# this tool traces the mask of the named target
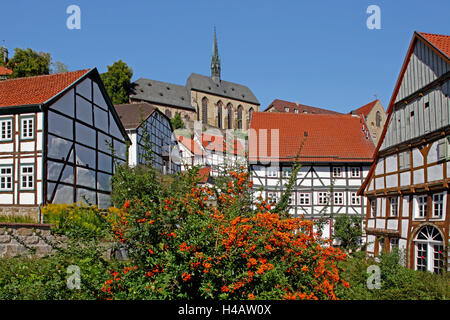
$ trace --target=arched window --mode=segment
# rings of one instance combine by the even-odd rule
[[[426,225],[421,228],[418,232],[414,242],[415,258],[415,270],[428,271],[433,272],[438,274],[442,273],[444,266],[444,245],[442,236],[440,232],[434,227],[430,225]]]
[[[233,125],[233,111],[232,104],[230,103],[228,103],[227,108],[227,121],[228,129],[232,129]]]
[[[242,119],[243,113],[243,108],[240,104],[237,109],[237,119],[238,129],[242,129],[243,127]]]
[[[381,115],[380,111],[377,111],[376,114],[376,126],[379,127],[381,126]]]
[[[170,109],[166,109],[165,111],[165,115],[169,118],[171,118],[171,113]]]
[[[217,108],[218,126],[219,129],[222,129],[222,103],[220,100],[217,104]]]
[[[249,128],[251,123],[252,117],[254,110],[255,109],[251,108],[249,110]]]
[[[202,100],[202,123],[207,124],[208,120],[208,100],[205,96]]]

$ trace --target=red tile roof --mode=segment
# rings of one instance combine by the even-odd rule
[[[12,70],[7,68],[3,66],[0,66],[0,74],[1,76],[6,75],[10,75],[12,74]]]
[[[362,129],[365,124],[363,118],[350,115],[329,115],[295,114],[255,112],[252,119],[249,141],[249,160],[253,162],[257,160],[288,161],[294,161],[302,142],[304,142],[299,159],[302,162],[362,162],[371,163],[373,159],[374,145],[370,137],[366,139],[366,134]],[[279,149],[279,158],[272,158],[272,140],[273,130],[279,130],[279,140],[277,145]],[[267,139],[264,138],[264,132],[259,129],[267,129]]]
[[[44,103],[68,87],[92,69],[90,69],[76,71],[56,74],[30,77],[26,77],[0,81],[0,107],[9,106],[36,105]]]
[[[354,114],[367,116],[375,105],[379,100],[377,99],[357,109],[350,112]]]
[[[449,58],[450,58],[450,36],[448,35],[432,34],[430,33],[416,32],[424,38],[440,51]]]
[[[210,165],[205,167],[201,168],[198,170],[197,177],[202,178],[199,181],[199,183],[203,183],[203,184],[207,182],[210,175],[211,169]]]
[[[202,133],[202,139],[201,137],[202,146],[207,150],[224,153],[225,152],[238,155],[244,155],[245,151],[241,143],[237,139],[233,140],[233,143],[227,143],[223,136],[209,135]]]
[[[205,155],[205,153],[200,145],[195,141],[191,139],[180,135],[176,135],[176,137],[180,143],[186,147],[192,154],[203,156]]]
[[[297,103],[287,101],[278,99],[275,99],[269,106],[265,111],[267,111],[271,108],[272,108],[278,112],[289,112],[294,113],[295,111],[293,110],[297,109],[299,114],[300,113],[325,114],[340,114],[340,113],[330,110],[314,107]],[[289,108],[289,111],[286,111],[285,108]]]

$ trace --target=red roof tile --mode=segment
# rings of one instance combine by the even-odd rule
[[[176,137],[180,143],[186,147],[192,154],[204,156],[206,154],[205,153],[200,145],[195,141],[191,139],[180,135],[176,135]]]
[[[12,70],[7,68],[3,66],[0,66],[0,75],[10,75],[12,74]]]
[[[416,32],[428,41],[440,51],[450,59],[450,36],[448,35],[432,34],[430,33]]]
[[[288,112],[295,113],[294,109],[297,109],[299,114],[300,113],[325,114],[340,114],[340,113],[333,111],[325,109],[310,106],[292,102],[287,101],[278,99],[275,99],[269,106],[265,111],[269,111],[267,110],[272,107],[273,108],[278,112]],[[288,108],[289,111],[286,111],[285,108]]]
[[[295,114],[255,112],[252,119],[249,141],[249,160],[294,161],[300,147],[304,141],[299,160],[303,162],[373,162],[374,144],[370,138],[366,139],[366,134],[362,129],[365,124],[363,118],[350,115],[329,115]],[[279,158],[272,158],[272,145],[271,141],[273,130],[279,130],[279,140],[277,145],[279,149]],[[267,139],[264,138],[264,132],[259,129],[267,129]]]
[[[197,177],[199,177],[200,178],[199,183],[203,183],[203,184],[207,182],[210,175],[211,169],[210,165],[205,167],[201,168],[198,170]]]
[[[379,100],[377,99],[355,110],[351,111],[351,113],[359,115],[362,115],[367,116],[375,105]]]
[[[9,106],[16,106],[42,104],[68,87],[87,73],[90,69],[76,71],[56,74],[30,77],[26,77],[0,81],[0,107]]]
[[[202,139],[201,137],[202,146],[207,150],[224,153],[225,152],[240,155],[244,155],[245,151],[241,143],[237,139],[233,140],[233,143],[227,143],[223,136],[210,135],[202,133]]]

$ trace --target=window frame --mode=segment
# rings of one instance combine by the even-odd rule
[[[317,204],[320,205],[328,205],[329,203],[329,192],[322,192],[318,191],[317,194]],[[323,203],[322,199],[326,199],[325,203]]]
[[[443,217],[445,201],[444,202],[445,194],[444,192],[439,192],[441,193],[436,193],[432,195],[432,218],[437,219],[442,219]],[[437,217],[435,214],[436,210],[436,204],[440,205],[440,213]],[[438,201],[440,202],[436,202],[435,197],[435,196],[439,196],[443,197]]]
[[[398,197],[396,196],[391,196],[393,197],[389,197],[389,210],[390,208],[389,216],[392,217],[398,217],[399,213],[399,204]],[[394,213],[395,211],[395,215]]]
[[[0,192],[13,192],[14,188],[14,167],[11,163],[11,165],[0,165]],[[9,177],[11,186],[10,188],[5,188],[3,189],[1,188],[2,180],[3,177]],[[7,175],[2,173],[1,172],[2,169],[6,169],[4,168],[9,169],[7,168],[11,169],[11,173]],[[8,183],[6,180],[5,185]]]
[[[342,167],[338,166],[333,166],[332,169],[332,174],[333,178],[339,178],[343,177],[343,172]],[[335,171],[336,170],[334,169],[339,170],[339,171],[338,175]]]
[[[336,191],[338,192],[334,192],[333,197],[333,204],[336,205],[344,205],[344,192],[340,191]],[[337,199],[340,199],[340,201],[338,204]]]
[[[22,191],[34,191],[36,187],[36,181],[35,177],[36,177],[35,163],[24,163],[19,165],[19,190]],[[22,180],[25,176],[27,177],[31,176],[32,178],[32,187],[23,187],[23,180]],[[34,168],[31,170],[33,170],[31,174],[23,175],[23,171],[22,171],[24,167],[30,167]],[[28,183],[30,181],[26,181],[28,185]]]
[[[14,135],[14,117],[3,117],[1,118],[0,119],[0,142],[9,142],[13,141]],[[10,122],[11,124],[11,129],[10,136],[11,137],[2,139],[3,133],[3,122]]]
[[[35,116],[33,115],[29,115],[25,116],[20,116],[19,122],[20,128],[20,134],[19,132],[20,141],[33,140],[34,140],[35,136]],[[31,136],[29,137],[27,136],[26,138],[24,135],[24,129],[23,122],[26,121],[30,121],[31,119],[32,125],[32,129]],[[29,130],[28,127],[27,125],[27,130]]]
[[[352,205],[359,205],[357,206],[361,205],[361,196],[358,196],[357,192],[351,192],[350,197],[351,201],[350,201]],[[353,203],[356,202],[353,200],[357,200],[357,203]]]
[[[350,170],[350,177],[353,178],[360,178],[361,176],[361,168],[359,167],[351,167]],[[356,171],[357,169],[357,173],[356,175]],[[355,173],[354,171],[355,169]]]
[[[426,195],[417,195],[416,197],[417,207],[415,211],[415,217],[418,219],[425,219],[427,215],[428,206],[427,205],[427,200],[428,196]],[[424,198],[426,200],[423,202],[420,200]],[[422,215],[420,214],[422,211]]]
[[[298,195],[298,201],[299,205],[306,206],[310,206],[311,204],[311,193],[303,192],[299,192]],[[306,199],[308,203],[301,203],[301,201],[307,202],[306,201]]]

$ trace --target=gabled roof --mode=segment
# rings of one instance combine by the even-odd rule
[[[376,164],[379,157],[378,153],[383,143],[393,112],[394,105],[407,68],[416,43],[419,39],[422,41],[449,63],[450,63],[450,56],[449,52],[450,44],[450,36],[436,34],[426,33],[415,31],[412,38],[405,58],[392,94],[387,110],[388,117],[385,122],[383,130],[375,150],[374,157],[374,161],[367,176],[358,192],[360,194],[362,194],[373,174],[375,170]]]
[[[39,105],[43,104],[52,98],[58,95],[93,69],[86,69],[77,71],[62,73],[47,75],[28,77],[18,78],[6,80],[0,82],[0,107],[35,105]]]
[[[353,114],[362,115],[366,117],[368,115],[379,100],[377,99],[357,109],[350,112],[349,114]]]
[[[254,112],[252,119],[251,128],[249,138],[249,160],[252,162],[269,160],[274,161],[294,161],[302,143],[304,143],[300,153],[299,162],[354,162],[371,163],[373,159],[374,144],[368,134],[364,119],[360,117],[349,115],[303,114],[260,112]],[[279,141],[272,150],[272,135],[278,130]],[[278,147],[279,153],[278,158],[271,154]]]
[[[436,49],[439,51],[449,59],[450,59],[450,36],[448,35],[432,34],[431,33],[415,32],[424,39]]]
[[[209,135],[202,132],[201,138],[201,142],[203,147],[207,150],[217,152],[233,154],[238,155],[244,155],[245,150],[241,143],[236,139],[234,139],[231,144],[225,140],[223,136],[215,135]]]
[[[144,102],[143,103],[121,104],[114,106],[124,127],[131,130],[136,129],[158,109],[154,106],[148,103]],[[162,116],[166,117],[165,115],[161,113]]]
[[[310,106],[292,102],[287,101],[278,99],[275,99],[269,106],[265,111],[269,111],[269,108],[273,108],[278,112],[289,112],[294,113],[295,111],[293,110],[298,110],[298,113],[322,114],[341,114],[341,113],[330,110]],[[286,111],[285,107],[289,109],[289,111]]]
[[[205,153],[202,147],[194,140],[184,136],[178,135],[176,135],[177,140],[191,152],[192,154],[197,155],[203,156],[206,154]]]
[[[192,89],[215,95],[226,97],[233,99],[258,105],[260,104],[258,100],[251,90],[246,86],[239,84],[222,80],[216,83],[211,77],[206,76],[194,73],[192,73],[187,80],[186,84],[186,88],[190,91]]]
[[[198,178],[200,178],[199,183],[205,184],[206,183],[207,183],[210,176],[211,171],[211,167],[210,166],[206,166],[204,167],[199,169],[197,175]]]
[[[0,76],[9,75],[11,75],[13,71],[12,70],[0,65]]]
[[[164,105],[178,107],[196,111],[190,104],[190,96],[188,90],[184,86],[143,78],[141,78],[132,83],[132,87],[130,97],[133,99],[143,100],[151,103]]]

